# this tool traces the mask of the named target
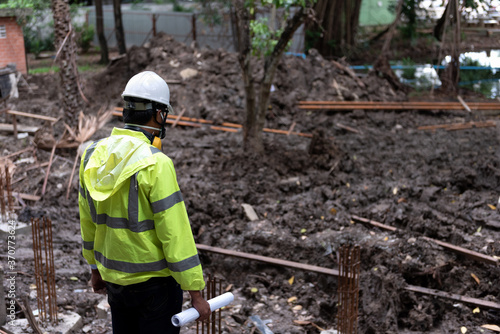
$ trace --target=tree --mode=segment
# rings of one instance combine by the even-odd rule
[[[242,70],[243,81],[245,93],[246,115],[243,134],[244,144],[244,149],[256,153],[261,153],[264,149],[262,133],[270,99],[271,87],[276,71],[279,62],[295,32],[304,22],[309,17],[313,17],[312,7],[315,0],[297,0],[293,1],[279,0],[233,0],[231,7],[231,18],[236,40],[236,44],[240,66]],[[257,19],[256,13],[258,9],[268,9],[271,8],[282,8],[288,17],[280,30],[272,26],[270,27],[264,19]],[[253,69],[257,62],[254,55],[260,56],[263,69],[261,78],[255,78]],[[260,3],[261,7],[257,8]]]
[[[451,60],[445,70],[440,73],[440,79],[442,83],[442,89],[445,91],[449,91],[454,93],[458,93],[458,88],[460,73],[460,53],[459,49],[460,41],[460,17],[459,0],[450,0],[443,15],[444,19],[442,33],[443,37],[441,40],[441,49],[444,44],[444,37],[447,24],[454,25],[453,41],[451,44]]]
[[[52,0],[51,4],[53,13],[54,25],[54,42],[57,52],[57,60],[60,68],[59,72],[60,82],[60,94],[61,102],[65,117],[65,122],[72,127],[76,128],[78,121],[78,115],[81,105],[81,100],[77,66],[76,61],[76,44],[74,35],[74,31],[72,27],[69,6],[67,0]]]
[[[308,48],[315,48],[325,57],[339,56],[344,54],[356,44],[356,36],[359,23],[359,18],[362,0],[344,1],[346,0],[318,0],[314,7],[316,15],[315,20],[310,22],[307,26],[306,32],[307,44]]]
[[[121,7],[121,0],[113,0],[114,17],[115,23],[115,34],[117,42],[119,53],[120,54],[126,54],[127,50],[126,47],[124,31],[122,18]]]
[[[401,18],[402,11],[405,0],[398,0],[396,11],[396,15],[395,19],[387,31],[385,38],[385,40],[379,55],[374,63],[372,73],[380,74],[382,76],[390,83],[392,87],[396,89],[405,91],[407,89],[399,80],[392,69],[389,63],[388,57],[388,53],[392,39]]]
[[[99,63],[105,64],[109,63],[109,55],[107,41],[104,33],[103,12],[102,4],[102,0],[95,0],[96,16],[96,28],[100,47],[101,57]]]

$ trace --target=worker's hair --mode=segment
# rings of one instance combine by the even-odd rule
[[[153,103],[153,109],[141,110],[136,110],[124,108],[123,111],[123,117],[124,123],[128,123],[142,125],[146,124],[153,117],[154,113],[154,107],[155,103]],[[151,103],[152,101],[140,98],[127,96],[123,98],[126,101],[140,103]]]

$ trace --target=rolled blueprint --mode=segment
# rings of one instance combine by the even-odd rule
[[[193,307],[192,307],[182,312],[178,313],[173,316],[171,320],[173,325],[177,327],[180,327],[195,320],[199,318],[199,314],[197,310]],[[230,292],[225,293],[207,301],[209,304],[212,312],[231,303],[234,299],[234,295]]]

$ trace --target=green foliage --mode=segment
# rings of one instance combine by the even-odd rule
[[[47,38],[41,38],[39,33],[35,29],[25,26],[23,28],[23,32],[26,52],[34,54],[36,58],[44,51],[54,51],[54,46],[53,41],[54,37],[52,32]]]
[[[406,79],[410,79],[410,80],[415,78],[416,68],[415,66],[416,64],[411,58],[407,57],[402,59],[402,64],[404,67],[402,71],[402,77]]]
[[[15,9],[30,9],[34,11],[39,11],[50,8],[50,1],[44,0],[9,0],[5,3],[0,3],[0,9],[6,9],[4,8]]]
[[[493,86],[497,86],[500,79],[500,72],[488,69],[460,69],[460,86],[467,88],[480,93],[488,97],[492,97],[493,93],[492,90]],[[478,67],[484,67],[481,63],[468,57],[464,57],[460,59],[461,66]]]
[[[60,68],[57,66],[52,67],[47,65],[48,66],[43,66],[29,69],[29,74],[42,74],[51,72],[55,72],[55,73],[59,72]],[[78,72],[80,73],[89,72],[93,72],[101,70],[105,67],[105,65],[95,64],[81,64],[83,65],[78,65]]]
[[[210,26],[222,25],[226,20],[224,16],[228,11],[227,9],[231,6],[231,0],[216,0],[218,1],[210,0],[197,0],[196,2],[201,6],[201,10],[198,15],[201,19],[205,23]]]
[[[305,51],[306,53],[312,48],[320,41],[322,37],[322,33],[320,31],[310,30],[305,30],[305,37],[306,35],[305,42]]]
[[[402,14],[404,25],[400,29],[403,38],[414,40],[417,36],[417,17],[416,10],[418,7],[418,5],[421,0],[405,0],[402,7]]]
[[[269,56],[273,51],[283,30],[284,29],[271,30],[268,24],[268,20],[265,18],[259,18],[261,19],[250,21],[250,28],[252,36],[252,54],[259,57],[264,56]]]
[[[94,38],[94,29],[93,25],[90,25],[86,23],[83,24],[75,27],[76,36],[76,40],[78,47],[80,47],[83,53],[87,53],[90,48],[92,44],[92,42]]]

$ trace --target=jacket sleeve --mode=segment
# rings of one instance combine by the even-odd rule
[[[138,177],[139,184],[147,184],[150,186],[149,193],[149,198],[153,214],[156,234],[161,243],[164,255],[171,273],[183,290],[202,290],[205,286],[202,269],[187,213],[185,206],[177,181],[175,170],[172,162],[168,157],[163,154],[156,154],[159,156],[156,164],[148,168],[138,175],[145,179],[141,180]]]
[[[92,269],[97,269],[96,264],[94,256],[94,237],[96,228],[96,224],[93,222],[92,217],[91,211],[87,197],[89,196],[85,186],[84,181],[83,175],[85,162],[86,151],[82,156],[79,173],[79,195],[78,199],[80,219],[80,225],[82,241],[82,253],[85,258]],[[91,202],[93,200],[89,198]]]

